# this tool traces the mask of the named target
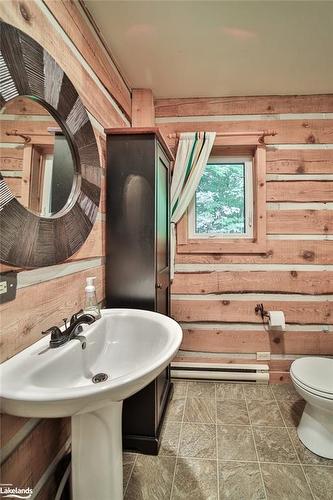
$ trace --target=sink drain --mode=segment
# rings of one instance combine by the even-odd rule
[[[108,375],[105,373],[98,373],[92,377],[92,382],[96,384],[102,382],[106,381],[108,379]]]

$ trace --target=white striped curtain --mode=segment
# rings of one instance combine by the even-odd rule
[[[174,276],[174,272],[176,249],[176,224],[183,216],[194,196],[207,162],[213,145],[215,140],[216,132],[197,132],[195,133],[184,133],[180,134],[175,163],[171,185],[171,249],[170,270],[171,280]]]

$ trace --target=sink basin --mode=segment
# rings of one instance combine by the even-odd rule
[[[53,418],[70,416],[72,420],[72,468],[73,498],[81,500],[96,498],[100,500],[117,500],[122,498],[121,423],[122,401],[150,383],[170,362],[179,348],[182,338],[181,327],[173,320],[163,315],[149,311],[126,309],[103,309],[101,319],[83,329],[82,335],[86,338],[85,350],[79,340],[73,340],[56,349],[48,349],[49,337],[42,339],[4,363],[0,366],[1,406],[3,412],[17,416]],[[93,383],[93,377],[100,374],[104,376],[97,377],[98,383]]]

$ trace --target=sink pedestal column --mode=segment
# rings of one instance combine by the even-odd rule
[[[122,500],[123,496],[122,446],[122,433],[121,429],[122,411],[122,402],[112,402],[103,408],[89,413],[85,413],[72,416],[72,478],[73,500]]]

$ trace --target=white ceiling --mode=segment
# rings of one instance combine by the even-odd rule
[[[182,97],[333,93],[333,1],[250,1],[210,1],[190,0],[184,1],[162,0],[141,1],[85,0],[85,4],[92,15],[118,67],[132,88],[152,88],[155,97]]]

